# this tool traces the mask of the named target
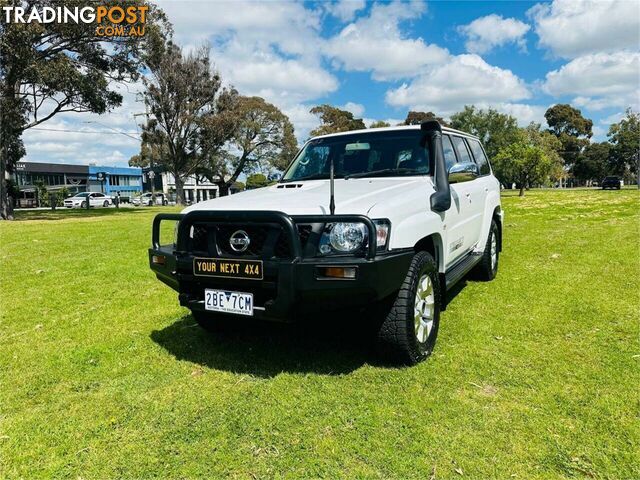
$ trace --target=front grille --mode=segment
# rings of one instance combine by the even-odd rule
[[[279,225],[270,224],[249,226],[240,224],[194,224],[190,231],[190,241],[189,250],[199,255],[216,255],[236,257],[291,258],[293,254],[293,248],[287,236]],[[229,242],[231,236],[239,230],[246,232],[250,239],[249,247],[243,252],[237,252],[232,249]],[[297,228],[303,252],[312,232],[312,224],[298,224]]]
[[[269,232],[269,227],[256,226],[243,227],[239,225],[220,225],[216,227],[216,243],[218,248],[222,254],[229,255],[258,256],[262,255],[263,251]],[[232,249],[230,245],[230,237],[238,230],[245,231],[250,240],[248,248],[243,252],[237,252]]]

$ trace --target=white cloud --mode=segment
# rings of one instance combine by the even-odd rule
[[[549,106],[534,105],[519,103],[498,103],[500,104],[488,105],[501,112],[512,116],[516,118],[519,125],[523,127],[527,126],[532,122],[538,123],[544,126],[547,125],[544,115]]]
[[[294,102],[302,102],[324,96],[337,89],[338,83],[336,78],[317,64],[299,59],[286,59],[271,50],[255,50],[247,47],[240,42],[232,42],[219,51],[214,51],[214,56],[218,61],[217,65],[226,81],[232,84],[244,95],[259,95],[281,106],[288,105]]]
[[[363,9],[366,5],[365,0],[337,0],[336,2],[330,3],[328,2],[324,4],[327,12],[344,22],[351,21],[355,16],[356,12]]]
[[[384,80],[411,77],[420,72],[425,66],[445,62],[449,55],[447,50],[436,45],[427,43],[421,38],[408,38],[400,31],[400,24],[405,21],[414,20],[426,11],[426,6],[423,2],[415,1],[407,4],[396,1],[388,4],[374,4],[368,17],[361,18],[345,27],[338,35],[329,39],[324,50],[327,55],[332,58],[347,71],[371,71],[375,80]]]
[[[543,90],[547,93],[556,97],[566,95],[575,96],[574,103],[578,106],[587,108],[591,110],[599,110],[611,107],[637,107],[639,102],[638,91],[640,76],[640,52],[621,51],[612,54],[604,53],[591,54],[579,57],[573,60],[556,70],[549,72],[543,85]]]
[[[241,40],[247,44],[277,45],[279,50],[287,54],[317,54],[321,15],[320,11],[306,9],[302,3],[294,2],[267,2],[243,1],[239,0],[210,2],[189,0],[185,1],[161,0],[159,4],[173,24],[178,42],[183,45],[198,45],[214,37],[218,40],[236,36],[241,32]]]
[[[433,112],[439,115],[448,115],[461,109],[466,104],[485,104],[490,105],[516,101],[530,97],[530,93],[524,82],[510,71],[489,65],[479,56],[472,54],[467,54],[454,57],[446,64],[434,67],[409,83],[405,83],[397,89],[388,90],[386,94],[386,100],[388,104],[398,107],[404,107]]]
[[[320,36],[322,8],[312,9],[299,2],[279,2],[223,1],[214,3],[199,1],[180,1],[162,0],[160,4],[174,25],[178,42],[184,45],[196,46],[206,41],[212,46],[211,57],[215,66],[220,72],[224,82],[237,88],[241,94],[262,96],[288,114],[296,130],[296,135],[300,138],[308,132],[310,123],[308,115],[303,112],[311,109],[305,102],[316,101],[339,88],[338,80],[322,64],[322,46],[325,40]]]
[[[522,49],[526,49],[526,44],[524,36],[530,29],[530,26],[514,18],[504,18],[496,14],[493,14],[478,18],[467,25],[459,26],[457,30],[468,38],[464,45],[468,52],[481,54],[486,53],[494,48],[502,46],[508,43],[515,43]]]
[[[364,105],[357,103],[352,102],[348,102],[343,105],[339,106],[340,109],[345,110],[351,113],[357,118],[362,118],[362,117],[364,113],[365,109]]]
[[[555,0],[552,4],[544,3],[538,4],[529,10],[528,14],[535,23],[535,30],[539,37],[539,45],[549,49],[556,55],[567,58],[572,58],[589,53],[620,50],[626,48],[637,48],[640,43],[640,3],[632,0]]]
[[[319,117],[310,113],[311,108],[313,108],[313,105],[303,104],[296,104],[283,109],[283,112],[288,116],[290,120],[295,126],[295,134],[299,144],[302,144],[305,140],[309,138],[309,132],[321,124]]]

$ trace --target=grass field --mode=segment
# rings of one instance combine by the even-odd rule
[[[505,246],[497,279],[492,283],[466,282],[443,313],[436,351],[428,361],[413,368],[393,368],[377,364],[356,331],[346,335],[332,324],[306,329],[265,326],[212,337],[200,330],[177,302],[176,294],[156,280],[146,265],[151,219],[161,209],[33,212],[19,216],[23,220],[0,225],[0,478],[66,477],[99,478],[117,477],[344,478],[640,478],[640,235],[640,196],[636,190],[610,191],[530,191],[525,198],[505,195]]]

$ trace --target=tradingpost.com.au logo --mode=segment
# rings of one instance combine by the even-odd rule
[[[2,20],[6,23],[39,23],[43,24],[52,23],[96,24],[96,36],[106,37],[127,36],[143,36],[145,32],[146,17],[149,7],[145,5],[137,5],[129,6],[123,5],[121,6],[102,6],[68,7],[64,6],[52,7],[34,7],[30,9],[16,6],[2,6]]]

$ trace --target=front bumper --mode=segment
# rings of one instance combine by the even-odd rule
[[[263,280],[255,280],[194,276],[193,271],[193,259],[196,255],[189,251],[186,239],[191,223],[197,216],[190,217],[172,214],[159,214],[154,221],[154,245],[149,250],[149,263],[157,278],[178,292],[178,297],[181,305],[196,311],[204,311],[204,289],[209,288],[252,293],[254,297],[254,317],[280,321],[294,321],[298,315],[368,306],[393,294],[399,289],[405,277],[414,253],[412,249],[378,253],[371,247],[364,256],[356,257],[337,256],[333,257],[304,257],[297,235],[291,227],[303,217],[290,217],[280,212],[216,212],[214,221],[224,221],[223,217],[228,216],[227,221],[267,221],[281,223],[284,231],[288,231],[293,245],[291,258],[261,258],[263,265]],[[158,241],[161,220],[180,220],[178,244],[161,246]],[[328,266],[347,266],[356,268],[356,279],[338,279],[322,277],[319,268]],[[370,229],[376,230],[369,218],[360,216],[335,216],[330,219],[324,215],[320,221],[365,221]],[[304,216],[303,221],[317,221],[320,217]],[[201,217],[209,212],[192,212]],[[230,258],[215,255],[211,258]]]

